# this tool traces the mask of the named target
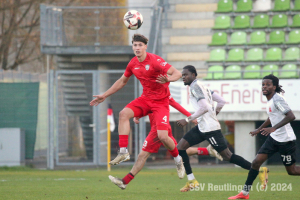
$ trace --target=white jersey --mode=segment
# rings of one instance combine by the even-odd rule
[[[266,110],[272,125],[273,127],[285,118],[285,114],[291,111],[291,110],[283,96],[277,93],[275,93],[271,99],[267,102],[267,106]],[[270,134],[271,137],[275,140],[279,142],[284,142],[296,140],[296,137],[290,123],[287,124],[279,128],[275,131]]]
[[[206,133],[204,132],[209,132],[221,129],[219,121],[217,119],[214,107],[214,103],[212,99],[212,95],[210,90],[208,89],[203,85],[202,85],[200,81],[196,79],[191,83],[190,88],[190,101],[194,109],[197,110],[199,109],[199,106],[197,102],[202,99],[206,99],[207,103],[210,105],[208,110],[209,111],[197,118],[198,123],[198,127],[201,132]]]

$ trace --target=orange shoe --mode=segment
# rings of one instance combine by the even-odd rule
[[[249,199],[249,194],[245,196],[241,191],[238,195],[227,198],[230,199]]]

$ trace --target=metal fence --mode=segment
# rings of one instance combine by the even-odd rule
[[[115,118],[116,128],[111,135],[111,151],[112,157],[117,156],[118,144],[118,114],[128,103],[141,94],[141,90],[137,80],[132,77],[125,87],[96,107],[91,107],[89,104],[95,94],[100,94],[106,91],[115,81],[121,77],[124,72],[123,70],[109,70],[105,71],[89,70],[60,70],[51,72],[49,76],[50,80],[49,95],[50,108],[49,113],[49,137],[48,168],[52,168],[56,165],[106,165],[107,156],[107,110],[108,104],[112,104]],[[129,149],[131,156],[131,161],[135,160],[145,138],[146,129],[144,123],[141,123],[140,128],[131,121],[131,130],[129,140]]]
[[[158,54],[160,53],[155,51],[160,43],[162,8],[156,4],[152,6],[126,7],[100,6],[69,6],[67,7],[61,6],[43,5],[40,6],[41,14],[41,21],[40,25],[41,35],[41,46],[43,52],[43,46],[53,46],[60,47],[67,46],[71,47],[94,46],[127,46],[131,44],[131,38],[134,33],[140,33],[149,38],[149,52],[155,52]],[[127,29],[123,22],[123,17],[126,12],[132,9],[138,10],[143,16],[144,21],[142,27],[135,31]],[[79,52],[80,48],[76,50]]]

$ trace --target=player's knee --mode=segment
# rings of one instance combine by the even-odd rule
[[[159,134],[161,135],[158,135],[159,140],[164,143],[165,142],[167,142],[169,136],[164,134]]]
[[[119,119],[120,121],[124,120],[128,120],[130,117],[128,113],[124,110],[120,111],[119,115]]]
[[[254,169],[259,169],[259,168],[261,165],[262,163],[258,160],[256,159],[255,158],[251,164],[251,167]]]
[[[291,168],[287,169],[288,176],[289,175],[296,175],[296,173],[294,169],[295,168]]]

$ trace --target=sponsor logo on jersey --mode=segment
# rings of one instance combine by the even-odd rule
[[[161,62],[161,60],[159,59],[156,60],[159,62]]]
[[[194,97],[198,98],[198,95],[195,90],[193,90],[191,91]]]
[[[137,68],[133,68],[136,69],[140,69],[138,66]]]
[[[145,68],[147,70],[149,70],[150,66],[151,65],[146,65]]]
[[[271,107],[269,107],[269,112],[272,112]]]
[[[163,62],[159,64],[163,66],[165,67],[167,63],[168,62]]]

